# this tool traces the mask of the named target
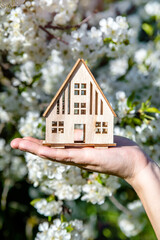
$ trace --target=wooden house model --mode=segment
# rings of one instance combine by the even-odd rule
[[[46,119],[46,137],[44,142],[43,140],[43,145],[55,147],[87,147],[85,146],[102,147],[114,146],[117,145],[113,143],[113,136],[114,118],[116,115],[108,101],[104,95],[100,87],[92,74],[83,59],[79,59],[76,63],[64,82],[44,113],[43,115]]]

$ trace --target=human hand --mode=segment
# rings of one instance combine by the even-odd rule
[[[42,141],[31,137],[21,138],[14,139],[11,143],[12,148],[23,150],[39,156],[40,157],[65,164],[75,165],[86,170],[115,175],[124,179],[134,188],[141,200],[148,216],[154,229],[158,239],[160,239],[159,217],[160,213],[160,207],[159,203],[160,199],[160,169],[156,163],[150,159],[141,149],[136,143],[126,138],[118,136],[115,136],[114,141],[118,145],[115,147],[106,149],[84,148],[78,148],[58,149],[47,147],[42,145]]]
[[[126,138],[118,136],[115,136],[114,141],[117,145],[116,147],[106,149],[100,148],[102,149],[92,148],[77,148],[59,149],[47,147],[42,145],[42,141],[31,137],[26,137],[22,139],[20,138],[14,139],[11,143],[11,147],[17,149],[24,151],[29,152],[43,158],[58,162],[65,164],[74,165],[81,168],[91,171],[115,175],[124,179],[130,183],[131,179],[132,179],[142,170],[146,167],[150,160],[149,159],[136,143]]]

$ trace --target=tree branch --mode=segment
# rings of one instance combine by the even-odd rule
[[[128,215],[131,215],[131,211],[125,207],[112,195],[113,196],[109,197],[110,200],[117,208],[118,209]]]
[[[68,42],[67,42],[59,37],[58,37],[51,33],[44,27],[40,25],[39,28],[43,30],[48,36],[48,40],[51,41],[49,40],[56,39],[58,41],[62,42],[67,45],[68,45]]]
[[[91,15],[87,17],[78,24],[74,25],[61,26],[61,25],[54,26],[50,24],[46,25],[45,28],[47,28],[55,30],[66,30],[74,28],[76,28],[76,29],[81,27],[81,25],[89,21],[89,20],[92,16]]]

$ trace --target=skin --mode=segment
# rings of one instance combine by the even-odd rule
[[[47,147],[42,145],[42,141],[31,137],[20,138],[14,139],[11,143],[11,147],[23,151],[29,152],[33,154],[37,155],[45,159],[47,159],[65,164],[74,165],[87,170],[92,171],[114,175],[124,179],[132,186],[137,193],[140,198],[157,236],[158,239],[160,239],[160,228],[159,224],[160,208],[160,169],[155,162],[151,160],[139,146],[134,142],[126,138],[118,136],[114,136],[114,141],[118,146],[106,149],[100,148],[101,149],[93,148],[76,148],[58,149]]]

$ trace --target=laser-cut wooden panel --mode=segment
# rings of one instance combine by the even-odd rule
[[[97,147],[114,146],[113,139],[113,133],[114,117],[116,115],[92,74],[83,60],[79,59],[76,63],[54,98],[46,110],[43,116],[46,118],[46,137],[44,143],[44,145],[52,146],[56,147],[69,146],[93,146]],[[78,139],[75,127],[76,125],[83,126],[83,131],[78,130],[81,135],[79,139],[81,139],[83,134],[83,141],[75,141],[75,135]]]

